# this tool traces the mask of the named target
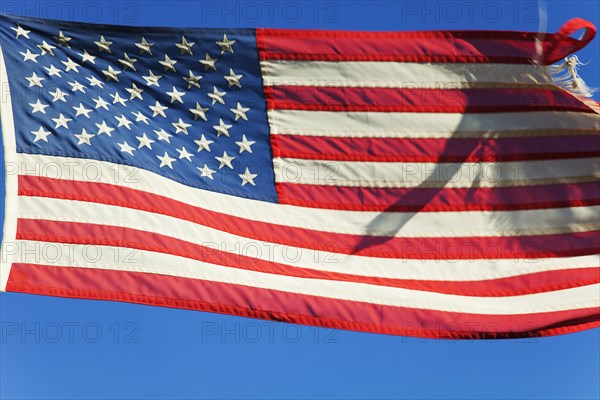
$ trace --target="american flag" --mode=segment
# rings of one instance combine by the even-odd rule
[[[368,332],[443,338],[500,338],[552,335],[600,326],[599,216],[600,120],[594,104],[554,83],[550,66],[590,42],[596,29],[581,19],[569,22],[556,34],[512,32],[358,32],[261,29],[189,29],[106,26],[1,16],[2,131],[6,177],[0,290],[66,297],[111,300],[191,309]],[[580,40],[568,36],[581,27],[587,31]]]

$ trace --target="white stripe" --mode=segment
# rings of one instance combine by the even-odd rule
[[[270,60],[261,62],[263,70],[263,81],[266,86],[280,85],[303,86],[390,87],[413,88],[452,89],[474,86],[468,84],[491,84],[495,87],[517,86],[524,84],[532,85],[541,84],[555,86],[545,66],[507,64],[460,64],[426,63],[376,62],[341,62]]]
[[[413,213],[391,212],[385,214],[387,218],[381,218],[382,213],[322,209],[276,204],[217,193],[189,187],[178,183],[154,173],[132,167],[93,160],[24,154],[19,154],[19,174],[106,183],[148,192],[167,197],[201,208],[251,220],[328,232],[381,236],[409,236],[407,232],[414,236],[438,237],[440,228],[444,233],[467,236],[489,235],[493,232],[518,228],[543,229],[561,228],[571,224],[595,224],[598,207],[578,207],[570,209],[525,210],[521,211],[474,211],[427,213]],[[448,221],[453,221],[451,225],[437,221],[444,218]],[[427,232],[434,226],[439,232]],[[568,215],[574,216],[579,215],[578,219],[569,219]],[[427,223],[425,227],[418,226],[421,223]]]
[[[497,315],[506,314],[512,315],[559,311],[600,306],[600,284],[555,291],[518,296],[496,297],[477,297],[453,295],[350,282],[300,278],[230,268],[160,253],[141,251],[137,251],[133,254],[127,253],[131,257],[127,262],[115,260],[115,256],[123,252],[122,248],[103,246],[91,246],[23,241],[19,241],[19,253],[15,259],[23,263],[41,263],[46,265],[143,272],[182,277],[247,286],[336,299],[393,306],[454,312]]]
[[[211,254],[214,249],[295,267],[342,273],[386,278],[407,279],[463,281],[494,279],[545,271],[576,268],[598,268],[598,256],[584,256],[568,258],[544,259],[516,259],[482,260],[474,259],[418,260],[369,257],[335,253],[335,244],[323,244],[322,250],[314,250],[274,244],[231,234],[190,222],[158,214],[114,206],[59,199],[21,197],[21,218],[41,219],[68,222],[88,223],[129,228],[159,234],[205,246],[207,254]]]
[[[600,228],[600,206],[516,211],[493,211],[422,213],[398,213],[388,216],[399,227],[394,237],[415,238],[493,237],[537,235],[592,231]],[[43,219],[66,218],[66,220],[84,222],[88,219],[100,223],[104,222],[118,225],[124,221],[142,219],[138,222],[144,231],[153,226],[169,230],[166,224],[175,222],[167,219],[161,222],[146,220],[150,217],[169,218],[160,214],[148,213],[127,208],[115,207],[101,204],[41,197],[20,197],[19,217]],[[358,229],[353,234],[363,235],[368,233],[368,225],[364,224],[361,233]],[[180,232],[185,232],[184,226]]]
[[[287,110],[269,110],[268,114],[272,134],[298,134],[312,136],[434,138],[531,136],[539,135],[545,131],[554,131],[559,130],[558,134],[565,135],[581,134],[578,130],[588,130],[589,134],[600,134],[600,116],[596,114],[571,112],[527,112],[480,114],[436,113],[394,113],[372,112],[338,112]]]
[[[519,186],[553,183],[590,181],[600,178],[600,158],[590,158],[509,162],[461,163],[376,162],[364,162],[275,158],[274,163],[275,178],[277,182],[318,185],[363,187],[456,188]]]
[[[0,46],[0,89],[3,97],[0,101],[0,119],[2,126],[2,138],[4,150],[4,157],[5,175],[4,180],[5,192],[5,196],[3,200],[4,206],[4,223],[2,229],[2,241],[0,249],[0,292],[5,291],[12,264],[13,257],[10,248],[14,243],[16,232],[16,226],[18,203],[17,199],[18,187],[18,177],[14,169],[17,164],[17,159],[16,146],[11,94],[9,82],[3,55],[2,49]]]

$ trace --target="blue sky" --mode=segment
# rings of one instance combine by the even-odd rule
[[[116,398],[184,398],[399,398],[422,399],[485,398],[600,399],[600,329],[551,338],[502,341],[438,341],[322,329],[197,312],[110,302],[75,300],[7,293],[0,294],[0,398]],[[108,2],[65,1],[39,2],[3,1],[0,5],[1,12],[48,18],[114,24],[202,27],[275,27],[374,30],[458,29],[507,29],[554,32],[571,17],[583,17],[600,26],[600,5],[593,1],[547,1],[547,20],[539,18],[537,1],[427,2],[394,1],[214,2],[142,2],[138,1]],[[591,87],[600,87],[599,39],[578,54],[582,61],[591,63],[580,72]]]

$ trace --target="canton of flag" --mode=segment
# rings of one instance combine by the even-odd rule
[[[187,29],[90,25],[3,15],[0,23],[3,165],[6,171],[0,290],[85,299],[102,299],[190,309],[367,332],[442,338],[504,338],[561,334],[600,326],[599,222],[600,120],[597,104],[584,96],[586,88],[576,73],[577,57],[555,64],[592,41],[596,28],[577,18],[553,34],[484,31],[376,32],[311,31],[272,29]],[[586,31],[579,40],[569,36],[580,28]]]

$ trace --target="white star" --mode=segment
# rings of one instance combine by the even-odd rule
[[[183,104],[182,96],[183,96],[187,93],[183,92],[179,92],[173,85],[173,89],[171,92],[167,92],[165,93],[171,97],[170,102],[173,103],[174,101],[178,101],[178,102]]]
[[[224,76],[224,78],[228,83],[230,88],[235,85],[236,86],[241,88],[240,79],[244,76],[240,74],[235,75],[234,70],[230,68],[229,75]]]
[[[86,93],[85,88],[86,90],[86,87],[77,81],[73,81],[75,82],[69,82],[67,83],[71,86],[71,90],[74,92],[79,91],[83,93]]]
[[[101,124],[95,123],[95,124],[98,129],[97,135],[102,135],[100,134],[106,133],[110,138],[111,136],[112,131],[114,131],[114,128],[109,127],[104,120],[103,120]]]
[[[213,105],[217,102],[219,102],[221,104],[225,104],[223,98],[223,96],[227,93],[225,92],[220,92],[214,85],[213,89],[213,93],[208,93],[208,98],[209,96],[212,100],[212,105]]]
[[[137,71],[134,65],[137,61],[137,59],[130,58],[126,52],[125,53],[124,51],[123,56],[125,58],[117,60],[123,65],[123,69],[132,69],[133,71]]]
[[[32,61],[36,63],[38,63],[37,62],[36,58],[40,56],[40,54],[34,53],[31,52],[30,49],[26,49],[26,52],[20,52],[20,54],[24,57],[24,61]]]
[[[193,45],[194,47],[195,42],[187,42],[186,38],[183,35],[182,38],[181,44],[176,43],[175,45],[180,49],[180,55],[182,55],[188,53],[191,55],[193,55],[191,48]]]
[[[146,53],[150,55],[152,55],[151,48],[154,44],[155,43],[150,43],[146,41],[146,40],[142,35],[141,42],[142,43],[135,43],[135,44],[140,50],[140,54],[142,54]]]
[[[41,50],[41,54],[43,55],[48,53],[49,54],[53,56],[54,56],[53,49],[57,48],[53,46],[52,46],[45,41],[42,41],[44,42],[40,45],[37,45],[37,47]]]
[[[131,112],[136,118],[136,122],[143,122],[147,125],[149,125],[148,121],[148,117],[147,117],[140,111],[136,112],[138,113],[132,112]]]
[[[90,86],[97,86],[103,89],[104,83],[99,80],[95,77],[91,76],[92,77],[86,77],[86,79],[90,82]]]
[[[73,70],[78,73],[78,69],[79,65],[73,61],[72,61],[68,56],[67,61],[61,61],[66,67],[66,72]]]
[[[215,72],[217,69],[215,65],[215,64],[218,60],[218,58],[211,58],[209,54],[205,52],[205,58],[204,60],[200,59],[199,62],[204,65],[204,70],[206,71],[209,69],[213,69]]]
[[[176,161],[176,159],[172,158],[168,155],[166,151],[165,151],[163,156],[162,157],[157,155],[156,157],[161,161],[160,166],[161,169],[163,166],[167,166],[171,169],[173,169],[172,163]]]
[[[44,67],[44,69],[48,72],[49,76],[56,76],[60,78],[63,71],[57,68],[53,65],[51,63],[50,67]]]
[[[28,39],[29,39],[29,36],[28,36],[31,31],[23,28],[22,28],[18,23],[16,28],[13,27],[9,28],[16,32],[16,38],[20,38],[18,37],[23,36]]]
[[[39,99],[38,99],[36,103],[29,103],[29,104],[33,109],[32,108],[32,113],[41,112],[42,114],[46,114],[45,109],[46,108],[50,106],[42,103],[41,103]]]
[[[105,101],[102,97],[99,96],[98,98],[92,100],[96,103],[95,106],[96,109],[101,108],[105,108],[103,109],[108,110],[108,107],[109,103]]]
[[[243,141],[238,141],[234,142],[240,147],[239,155],[245,151],[252,153],[252,151],[251,146],[257,142],[253,141],[248,141],[245,135],[244,133],[242,140]]]
[[[147,86],[151,86],[154,85],[158,87],[160,86],[158,82],[162,77],[161,75],[154,75],[154,73],[150,70],[149,69],[149,74],[150,75],[141,77],[145,80],[146,80],[146,84]]]
[[[36,72],[32,73],[31,77],[27,77],[25,78],[29,83],[29,87],[37,86],[42,87],[43,87],[42,83],[41,82],[46,79],[45,78],[40,77],[35,74],[35,73]]]
[[[57,88],[55,92],[50,92],[50,93],[53,97],[52,101],[54,102],[59,101],[66,102],[66,97],[70,96],[67,93],[63,92],[58,88]]]
[[[212,176],[216,171],[213,170],[208,167],[206,163],[203,168],[201,168],[197,167],[201,174],[201,177],[207,177],[212,180],[214,180],[214,178]]]
[[[59,89],[57,87],[56,91],[50,93],[53,97],[52,101],[55,102],[60,100],[61,101],[66,102],[65,96],[66,98],[69,95],[63,92]]]
[[[118,103],[122,105],[122,106],[126,106],[126,104],[125,104],[127,100],[126,98],[122,98],[118,92],[113,93],[115,94],[110,94],[110,95],[113,99],[112,105]]]
[[[59,127],[63,127],[67,129],[68,129],[68,122],[72,121],[72,119],[67,118],[61,113],[59,116],[59,118],[51,118],[55,123],[55,129],[58,129]]]
[[[113,44],[113,42],[105,40],[104,36],[100,36],[100,41],[94,41],[94,42],[98,47],[98,51],[101,53],[105,51],[109,53],[112,53],[109,46]]]
[[[217,138],[221,136],[222,135],[224,135],[228,137],[230,136],[228,130],[233,126],[231,125],[225,124],[222,119],[219,119],[219,125],[217,125],[213,126],[213,127],[217,133]]]
[[[86,62],[91,62],[89,63],[95,64],[95,60],[96,56],[93,56],[88,53],[87,50],[84,50],[84,53],[78,53],[82,58],[82,64]]]
[[[202,120],[207,121],[206,115],[205,114],[207,110],[208,112],[208,108],[203,108],[198,104],[200,103],[196,102],[196,107],[194,108],[190,108],[189,110],[194,116],[194,120],[196,120],[199,118],[204,119]]]
[[[245,113],[249,111],[249,108],[247,108],[243,107],[238,101],[236,108],[234,109],[230,109],[230,110],[235,116],[235,121],[236,121],[240,118],[247,121],[248,119]]]
[[[95,135],[87,133],[86,129],[82,129],[82,131],[80,134],[76,134],[74,135],[78,140],[77,146],[78,145],[86,144],[90,146],[91,146],[91,144],[90,139],[94,137]]]
[[[133,122],[129,120],[122,114],[121,117],[119,117],[115,116],[114,118],[118,121],[118,125],[117,127],[125,126],[127,128],[125,129],[131,130],[130,125],[134,123]]]
[[[182,148],[180,149],[176,149],[179,154],[179,159],[185,158],[189,161],[192,162],[191,157],[195,156],[194,155],[190,153],[182,146]]]
[[[187,77],[183,77],[183,78],[188,84],[188,90],[192,88],[194,86],[200,88],[199,80],[203,78],[204,77],[194,75],[192,71],[190,70],[189,69],[189,74]]]
[[[119,82],[118,76],[121,72],[121,71],[114,69],[113,68],[113,67],[109,65],[108,68],[108,70],[102,70],[102,72],[105,76],[106,77],[106,81],[110,81],[111,79],[117,82]]]
[[[154,130],[154,131],[157,135],[159,141],[165,141],[168,143],[170,143],[170,137],[172,137],[172,136],[161,128],[160,130]]]
[[[130,88],[126,88],[126,90],[129,94],[130,92],[130,99],[128,100],[133,100],[134,98],[138,98],[141,100],[143,100],[143,98],[141,94],[143,91],[143,89],[137,87],[135,83],[132,83],[132,87]]]
[[[143,147],[147,147],[148,149],[152,150],[151,144],[155,142],[155,141],[147,137],[146,133],[143,133],[143,136],[139,136],[135,138],[139,141],[139,144],[138,149]]]
[[[236,42],[236,40],[230,40],[228,39],[226,34],[224,34],[223,37],[222,41],[217,41],[216,43],[221,49],[221,54],[222,54],[226,51],[232,53],[233,53],[233,49],[232,47]]]
[[[150,105],[149,108],[153,111],[153,115],[151,116],[155,117],[158,115],[163,116],[161,117],[166,118],[166,115],[164,111],[168,109],[168,107],[164,106],[162,106],[157,100],[154,106]]]
[[[224,168],[222,167],[226,166],[231,169],[233,169],[232,162],[235,158],[228,155],[226,151],[225,150],[222,157],[215,157],[216,160],[220,162],[220,164],[219,169]]]
[[[74,110],[76,110],[76,117],[80,115],[85,115],[85,117],[89,118],[89,115],[87,115],[93,111],[90,109],[85,108],[81,102],[80,105],[77,107],[73,107]]]
[[[72,121],[72,119],[67,118],[61,113],[59,116],[59,118],[51,118],[55,123],[55,129],[58,129],[59,127],[63,127],[67,129],[68,129],[68,122]]]
[[[134,156],[133,151],[136,149],[132,147],[125,141],[122,143],[117,143],[120,148],[120,151],[123,152],[127,153],[132,156]]]
[[[194,142],[198,145],[198,149],[197,152],[201,152],[202,150],[206,150],[209,152],[211,152],[210,148],[210,144],[214,143],[214,141],[206,139],[204,134],[202,134],[200,140],[194,140]]]
[[[259,175],[250,173],[250,171],[248,167],[246,167],[244,174],[238,174],[238,175],[242,180],[242,186],[243,186],[249,182],[252,186],[256,186],[255,185],[254,179]]]
[[[53,37],[57,42],[59,45],[64,46],[70,48],[69,43],[69,42],[73,38],[65,36],[64,35],[62,31],[59,31],[59,35]]]
[[[52,134],[51,132],[47,131],[46,131],[40,126],[39,130],[37,131],[31,131],[31,133],[35,135],[34,143],[40,140],[42,140],[48,143],[47,137]]]
[[[164,71],[166,71],[170,70],[174,72],[176,72],[174,65],[178,62],[175,60],[170,59],[168,55],[166,53],[164,61],[159,61],[159,65],[160,64],[164,67]]]
[[[172,124],[176,129],[176,134],[179,134],[177,133],[182,132],[188,135],[188,130],[186,129],[192,125],[184,122],[180,117],[179,120],[179,121],[175,123],[172,123]]]

